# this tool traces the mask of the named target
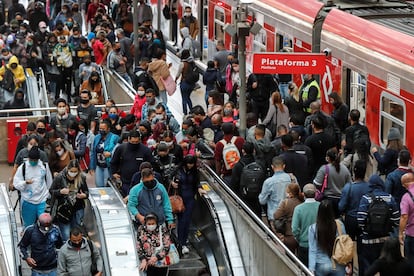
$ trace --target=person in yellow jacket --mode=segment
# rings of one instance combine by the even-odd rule
[[[22,87],[22,86],[25,81],[26,80],[23,66],[20,65],[19,62],[18,58],[16,56],[12,56],[9,60],[8,64],[6,66],[2,66],[0,69],[0,82],[1,80],[2,82],[6,72],[6,68],[5,67],[13,73],[13,78],[15,86],[13,92]]]
[[[304,74],[303,77],[303,83],[299,89],[299,92],[300,98],[302,102],[305,113],[308,115],[310,114],[310,103],[311,103],[317,100],[320,100],[320,88],[318,83],[314,78],[312,74]]]

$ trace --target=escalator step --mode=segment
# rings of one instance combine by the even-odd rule
[[[204,263],[202,261],[193,259],[180,259],[180,262],[177,264],[170,266],[169,269],[171,271],[185,270],[192,271],[198,271],[205,268],[206,267]]]

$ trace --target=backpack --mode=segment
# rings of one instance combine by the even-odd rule
[[[338,234],[338,235],[335,239],[331,259],[332,257],[332,260],[339,264],[344,265],[345,265],[352,261],[354,252],[354,243],[350,236],[346,234],[343,234],[342,231],[341,225],[338,220],[335,220],[337,228]],[[335,263],[332,264],[335,266]]]
[[[381,237],[388,236],[392,229],[391,218],[392,209],[384,199],[380,196],[376,196],[372,193],[369,195],[372,201],[369,206],[367,212],[367,224],[365,229],[368,234],[371,238],[377,238]]]
[[[168,20],[171,19],[170,9],[169,5],[165,5],[162,11],[164,18]]]
[[[353,148],[356,142],[359,142],[364,143],[369,149],[371,147],[371,143],[368,130],[365,126],[360,126],[354,131],[353,136],[353,144],[354,142]]]
[[[224,163],[226,170],[231,170],[240,159],[240,153],[238,149],[235,144],[235,142],[237,138],[236,136],[233,136],[230,142],[228,143],[223,138],[220,142],[224,145],[222,153]]]
[[[240,182],[240,190],[243,197],[248,198],[257,199],[257,197],[260,193],[262,188],[263,183],[266,178],[266,172],[262,166],[256,162],[252,162],[252,163],[245,165],[242,163],[244,166],[241,173]]]
[[[194,62],[188,62],[188,66],[185,78],[185,81],[189,83],[190,84],[194,84],[198,82],[199,78],[199,74],[198,69]]]
[[[1,84],[2,88],[8,91],[9,92],[14,92],[15,88],[14,77],[14,75],[12,71],[6,67],[5,72],[3,78],[3,80]]]

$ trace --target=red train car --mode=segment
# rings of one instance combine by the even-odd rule
[[[251,54],[255,52],[276,52],[288,47],[294,52],[326,52],[326,71],[319,78],[322,94],[323,110],[328,111],[332,109],[327,96],[333,91],[339,92],[350,107],[359,109],[363,115],[363,119],[370,130],[372,142],[385,148],[389,127],[398,127],[403,135],[404,142],[413,154],[414,150],[414,132],[408,120],[413,115],[414,87],[414,31],[410,33],[410,28],[390,26],[404,23],[404,12],[409,19],[409,7],[404,4],[392,2],[382,2],[380,6],[373,2],[352,5],[348,4],[327,7],[324,3],[314,0],[291,1],[281,0],[258,0],[248,6],[248,20],[257,22],[263,27],[258,34],[246,37],[247,69],[251,71]],[[214,0],[194,1],[184,0],[182,5],[191,5],[195,15],[199,18],[203,51],[203,62],[210,60],[215,52],[215,42],[220,39],[224,40],[226,46],[230,49],[232,42],[232,37],[224,31],[226,23],[235,23],[237,12],[237,2],[232,0]],[[386,10],[401,10],[397,21],[393,21],[392,14]],[[294,76],[294,81],[300,85],[302,76]],[[373,11],[378,14],[368,14]],[[165,34],[170,34],[166,29]],[[157,9],[163,9],[158,5]]]

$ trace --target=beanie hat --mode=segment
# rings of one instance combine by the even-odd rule
[[[37,146],[33,146],[30,150],[28,156],[29,159],[36,160],[40,159],[40,152],[38,147]]]
[[[399,129],[397,128],[392,127],[392,129],[391,127],[388,133],[388,141],[394,140],[398,140],[401,139],[401,135]]]

